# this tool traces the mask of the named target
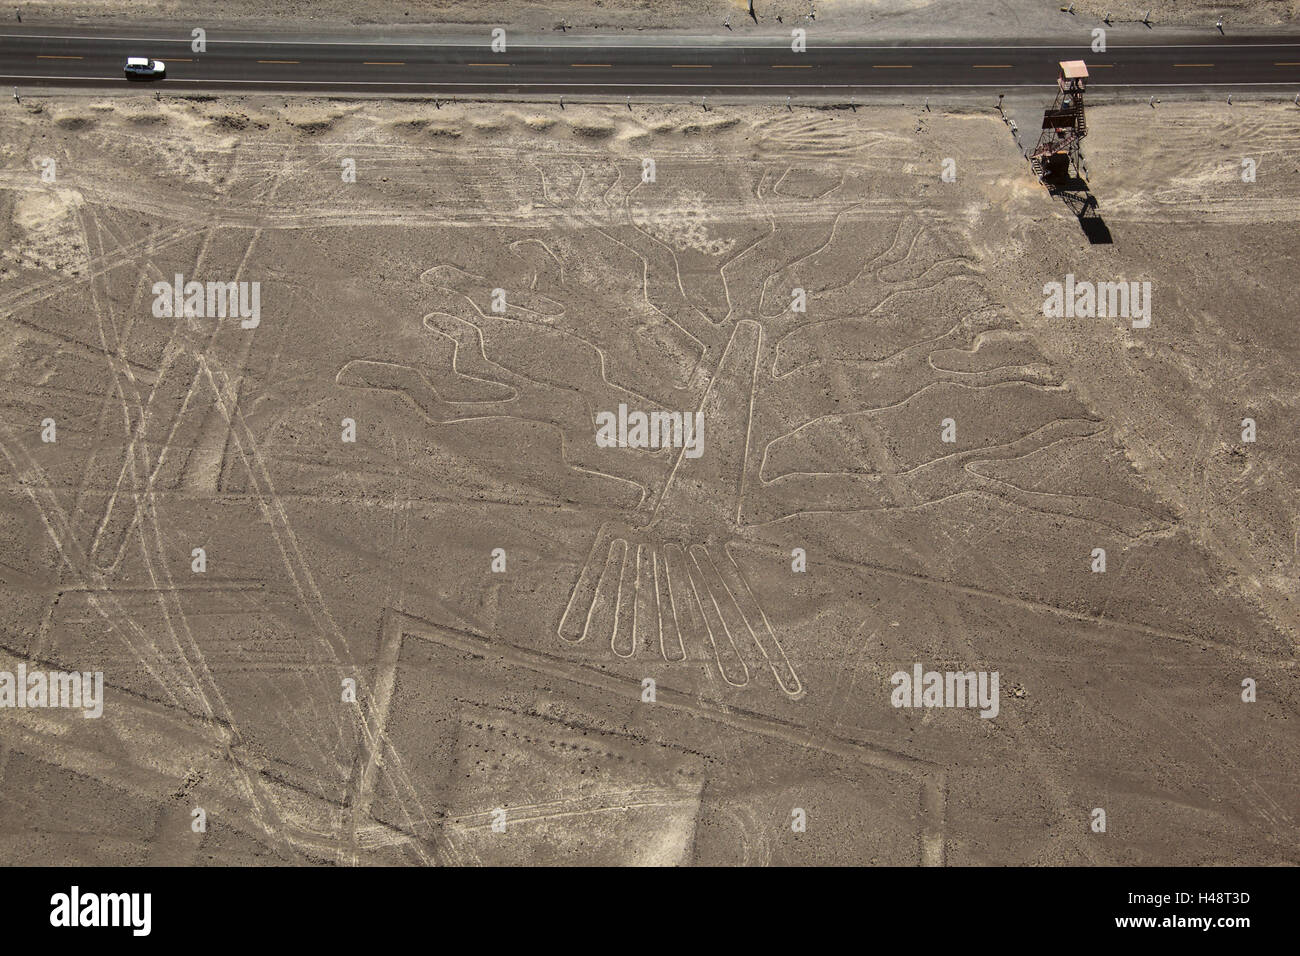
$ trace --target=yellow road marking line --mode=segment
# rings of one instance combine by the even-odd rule
[[[405,61],[363,61],[363,65],[405,65]]]
[[[972,68],[981,69],[979,68],[992,69],[1008,69],[1012,68],[1012,65],[1006,64],[997,64],[993,65],[983,64],[974,64]]]
[[[37,58],[46,59],[61,59],[80,60],[84,58],[81,56],[59,55],[37,55]]]
[[[913,67],[910,65],[896,65],[878,64],[873,66],[873,68],[880,69],[909,69]]]
[[[1300,66],[1300,61],[1291,61],[1287,62],[1275,62],[1274,65],[1277,66]]]
[[[711,68],[712,64],[672,64],[672,68]]]
[[[776,69],[788,68],[795,69],[808,69],[812,68],[812,64],[775,64],[770,67]]]
[[[301,61],[293,60],[258,60],[258,64],[297,64]]]
[[[471,62],[466,65],[473,67],[508,67],[512,64],[507,63],[489,62]]]
[[[1108,64],[1088,63],[1087,65],[1089,69],[1096,68],[1110,68],[1114,66],[1114,64]]]
[[[611,68],[612,65],[607,63],[572,63],[570,67],[577,68]]]
[[[1173,65],[1177,68],[1190,67],[1188,68],[1197,67],[1213,67],[1213,64],[1209,63],[1177,63]]]

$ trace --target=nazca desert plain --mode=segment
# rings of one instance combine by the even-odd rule
[[[1175,25],[1208,29],[1222,17],[1229,32],[1293,22],[1300,16],[1300,0],[1164,0],[1156,6],[1144,0],[1079,0],[1068,8],[1053,0],[754,0],[751,20],[749,0],[428,0],[221,0],[217,4],[190,0],[23,0],[14,10],[28,21],[102,23],[125,20],[217,25],[290,23],[315,27],[360,24],[445,27],[489,24],[536,31],[604,29],[609,30],[719,30],[726,20],[735,36],[806,21],[812,13],[819,34],[867,31],[912,36],[1003,35],[1012,30],[1024,36],[1044,37],[1066,25],[1109,17],[1116,24],[1136,24],[1148,15],[1160,27]]]
[[[995,110],[619,107],[92,96],[25,100],[0,118],[0,667],[104,673],[103,717],[52,709],[0,709],[0,860],[7,863],[1269,864],[1298,861],[1296,613],[1300,396],[1295,271],[1300,195],[1296,110],[1271,104],[1161,104],[1158,139],[1146,103],[1090,111],[1089,180],[1114,242],[1092,246],[1064,203],[1039,186]],[[594,419],[619,407],[703,412],[703,455],[596,445]],[[998,712],[891,706],[891,674],[914,668],[999,673]],[[1066,278],[1151,282],[1151,322],[1044,316],[1044,287]],[[259,283],[259,320],[155,317],[153,284],[174,279]]]

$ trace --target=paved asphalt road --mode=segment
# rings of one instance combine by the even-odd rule
[[[307,38],[263,33],[238,37],[210,32],[205,53],[192,52],[188,28],[178,27],[173,34],[158,28],[10,27],[0,34],[0,83],[22,87],[126,87],[122,67],[127,56],[146,56],[167,62],[167,79],[154,85],[173,90],[297,91],[434,94],[564,94],[621,98],[625,95],[829,96],[876,90],[1007,89],[1052,85],[1058,60],[1082,58],[1088,62],[1094,88],[1141,90],[1265,88],[1300,92],[1300,36],[1211,37],[1163,43],[1151,36],[1110,43],[1106,53],[1092,53],[1085,41],[1063,46],[1052,42],[889,45],[819,40],[811,31],[806,52],[796,53],[780,38],[576,37],[510,42],[505,53],[492,53],[488,38],[450,37],[429,42],[395,39]]]

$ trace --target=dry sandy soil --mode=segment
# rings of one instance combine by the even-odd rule
[[[814,13],[819,31],[869,32],[899,30],[911,35],[1042,35],[1101,18],[1108,12],[1117,23],[1139,21],[1149,9],[1154,24],[1212,26],[1221,15],[1229,28],[1294,23],[1300,15],[1299,0],[1076,0],[1074,17],[1063,17],[1061,0],[813,0],[755,0],[757,24],[749,19],[747,0],[476,0],[223,0],[217,4],[186,0],[26,0],[17,6],[26,21],[80,19],[109,22],[124,18],[202,24],[227,23],[291,23],[295,26],[342,24],[492,24],[532,30],[554,30],[563,23],[575,28],[628,29],[717,29],[727,15],[740,33],[795,23]]]
[[[1296,659],[1300,457],[1294,250],[1300,237],[1300,141],[1295,108],[1262,104],[1161,106],[1159,139],[1147,105],[1093,109],[1086,154],[1112,244],[1091,246],[1071,213],[1037,184],[997,113],[867,109],[596,107],[216,98],[27,100],[0,121],[0,666],[104,672],[107,700],[100,720],[58,710],[0,710],[0,863],[534,863],[1264,864],[1300,862]],[[619,406],[704,411],[704,455],[596,447],[594,416]],[[1152,324],[1043,316],[1043,285],[1066,277],[1152,282]],[[1000,713],[891,707],[891,673],[924,667],[1000,673]],[[175,276],[261,283],[261,321],[153,317],[151,285]],[[1090,571],[1092,549],[1107,549],[1107,572]],[[1258,441],[1242,442],[1242,418],[1258,420]],[[1104,835],[1088,827],[1094,807],[1109,815]],[[807,313],[789,311],[794,287],[807,293]],[[1258,702],[1241,701],[1243,679],[1258,681]]]

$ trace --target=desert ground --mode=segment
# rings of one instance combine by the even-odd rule
[[[994,108],[582,105],[72,95],[26,98],[0,115],[0,666],[104,673],[103,718],[53,708],[0,710],[0,862],[58,864],[1298,864],[1300,697],[1295,678],[1300,529],[1295,250],[1300,239],[1300,112],[1284,102],[1117,104],[1093,108],[1084,153],[1110,243],[1092,243],[1067,205],[1039,184]],[[620,406],[703,412],[704,454],[597,446],[595,418]],[[915,666],[1000,674],[999,713],[893,707],[890,675]],[[1066,278],[1151,282],[1151,322],[1045,316],[1044,286]],[[154,285],[176,277],[260,283],[260,318],[156,317]]]
[[[748,0],[421,0],[222,0],[213,3],[190,0],[22,0],[11,15],[27,22],[79,20],[88,23],[113,23],[125,18],[170,24],[221,25],[291,24],[306,29],[346,25],[448,26],[493,25],[533,31],[602,30],[717,31],[727,19],[735,37],[815,22],[819,35],[837,33],[913,36],[1049,36],[1073,27],[1089,29],[1108,13],[1115,25],[1136,24],[1148,14],[1154,25],[1209,29],[1222,17],[1228,30],[1263,28],[1296,22],[1300,15],[1300,0],[1078,0],[1074,4],[1045,0],[755,0],[751,19]]]

